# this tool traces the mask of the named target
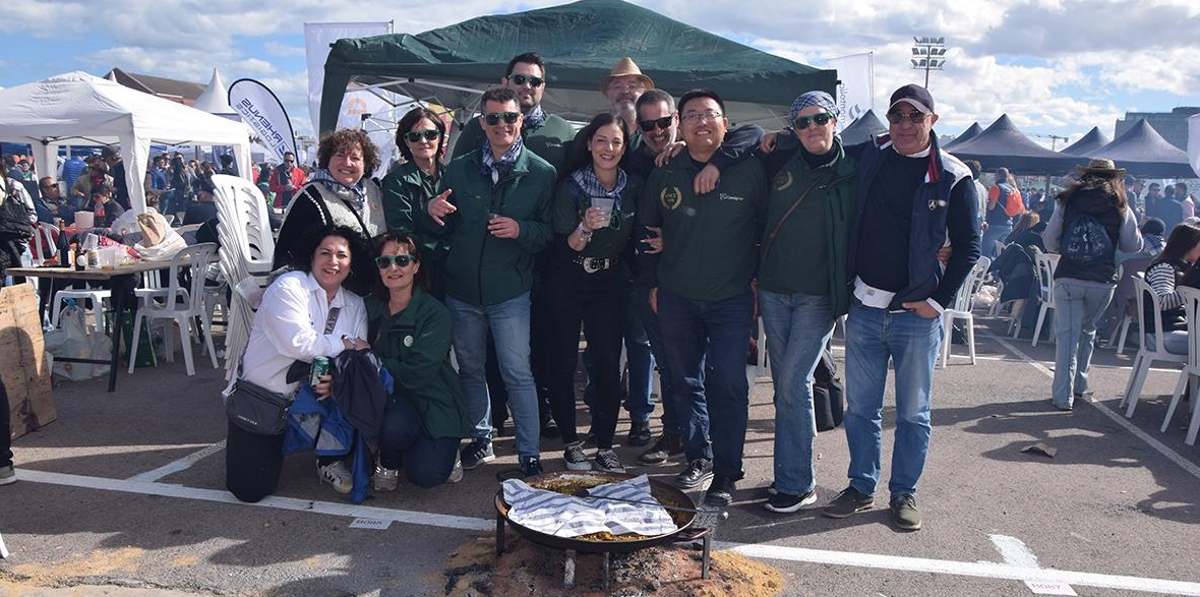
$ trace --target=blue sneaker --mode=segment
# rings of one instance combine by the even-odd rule
[[[460,452],[460,457],[463,469],[471,470],[483,464],[494,461],[496,457],[494,454],[491,441],[483,438],[475,438],[466,446]]]

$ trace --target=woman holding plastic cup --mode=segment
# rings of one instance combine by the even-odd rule
[[[553,227],[556,237],[550,248],[544,281],[551,341],[549,370],[552,412],[567,446],[563,457],[568,470],[588,470],[592,467],[583,450],[575,423],[574,372],[577,364],[579,331],[582,324],[591,355],[596,392],[592,405],[592,429],[598,449],[595,456],[595,467],[603,471],[624,472],[621,462],[612,448],[620,401],[619,366],[623,329],[625,282],[629,274],[627,267],[632,255],[633,217],[642,182],[618,167],[627,144],[627,124],[616,114],[604,113],[593,118],[578,138],[587,142],[576,145],[554,199]]]

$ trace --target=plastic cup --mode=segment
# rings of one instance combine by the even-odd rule
[[[593,197],[591,200],[591,206],[595,208],[600,209],[606,221],[611,220],[613,210],[615,203],[615,199],[604,197]]]
[[[86,229],[94,227],[94,213],[92,212],[80,210],[80,211],[75,212],[74,219],[76,228],[81,229]]]

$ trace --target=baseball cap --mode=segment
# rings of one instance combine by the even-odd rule
[[[918,111],[922,113],[929,114],[934,113],[935,106],[933,98],[927,89],[915,84],[908,84],[901,87],[894,92],[890,98],[889,111],[896,107],[897,103],[904,102],[910,104]]]

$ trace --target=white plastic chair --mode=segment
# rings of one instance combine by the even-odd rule
[[[1047,313],[1055,308],[1054,303],[1054,282],[1053,277],[1055,266],[1055,262],[1050,255],[1045,254],[1035,247],[1030,247],[1034,260],[1036,278],[1039,288],[1039,299],[1041,304],[1032,339],[1032,347],[1036,347]]]
[[[139,307],[136,314],[129,359],[129,373],[133,374],[143,321],[153,318],[174,319],[179,327],[188,376],[195,374],[190,338],[186,340],[182,337],[191,329],[195,332],[194,321],[199,318],[206,348],[214,369],[218,368],[211,332],[211,325],[203,304],[204,275],[203,271],[218,248],[214,243],[203,243],[184,248],[171,260],[169,288],[152,295],[147,295],[145,303]],[[185,261],[195,268],[188,288],[180,288],[179,275]],[[167,361],[174,361],[173,326],[167,325],[166,330]]]
[[[942,314],[942,323],[944,334],[941,350],[941,368],[946,368],[951,351],[951,339],[954,320],[962,320],[966,322],[967,341],[970,359],[972,365],[976,364],[976,352],[974,331],[973,310],[974,300],[986,277],[991,261],[989,257],[981,257],[976,263],[955,298],[955,302],[951,307],[944,310]]]
[[[35,226],[34,236],[29,241],[32,265],[36,267],[41,265],[52,256],[57,257],[58,242],[61,234],[60,230],[52,224],[39,221]]]
[[[51,319],[51,324],[54,328],[58,327],[62,305],[69,299],[74,299],[77,303],[83,300],[90,301],[93,312],[96,331],[103,333],[105,328],[104,323],[104,314],[111,302],[111,291],[107,289],[91,288],[77,289],[69,288],[57,291],[54,296]]]
[[[1166,351],[1162,329],[1162,319],[1160,299],[1140,274],[1134,279],[1137,303],[1137,312],[1139,320],[1139,329],[1143,336],[1142,345],[1134,359],[1131,374],[1121,406],[1126,406],[1126,418],[1132,417],[1151,365],[1155,361],[1178,363],[1188,363],[1188,355],[1174,354]],[[1153,342],[1148,342],[1145,331],[1151,328],[1146,325],[1145,315],[1146,311],[1146,299],[1151,301],[1150,307],[1153,314],[1153,329],[1161,332],[1154,334]]]
[[[1184,386],[1190,384],[1190,392],[1192,408],[1191,420],[1185,440],[1186,445],[1194,445],[1200,428],[1200,412],[1196,408],[1197,402],[1197,390],[1200,380],[1200,333],[1192,333],[1200,329],[1200,289],[1188,287],[1181,287],[1177,290],[1183,298],[1188,328],[1188,355],[1183,369],[1180,373],[1179,378],[1160,431],[1166,432],[1183,393]]]

